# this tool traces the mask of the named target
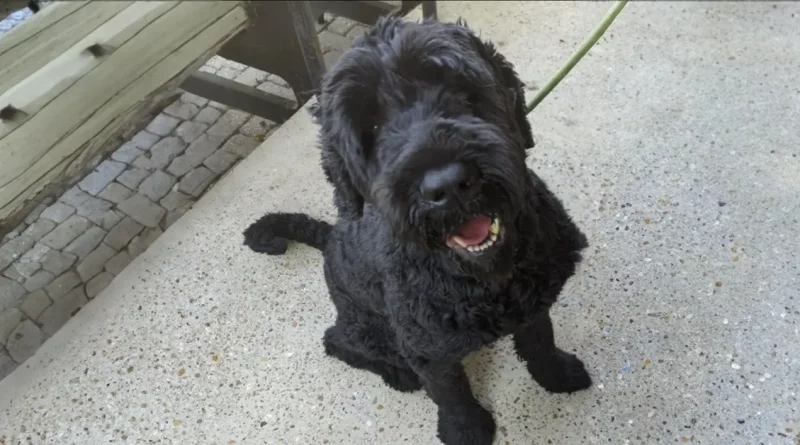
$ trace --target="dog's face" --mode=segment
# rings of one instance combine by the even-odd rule
[[[336,203],[342,216],[358,217],[366,203],[375,206],[390,222],[393,232],[405,242],[413,242],[470,267],[487,272],[506,272],[513,256],[514,220],[524,205],[528,187],[525,151],[534,145],[526,117],[523,87],[512,67],[490,44],[483,42],[462,24],[410,23],[395,19],[383,19],[367,34],[357,40],[325,78],[315,115],[322,127],[323,169],[335,188]]]

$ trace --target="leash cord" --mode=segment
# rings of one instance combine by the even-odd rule
[[[530,114],[537,105],[560,83],[578,62],[582,59],[604,34],[624,7],[628,0],[618,0],[606,14],[603,19],[597,27],[583,42],[580,46],[560,69],[550,79],[544,87],[539,90],[535,96],[526,106],[526,114]]]

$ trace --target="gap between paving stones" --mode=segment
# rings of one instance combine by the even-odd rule
[[[5,236],[0,243],[0,380],[37,352],[39,347],[85,305],[99,294],[129,264],[185,213],[220,178],[255,149],[277,127],[275,123],[185,92],[165,108],[137,133],[118,147],[60,196],[46,199],[27,216],[25,221]],[[279,77],[215,56],[200,69],[294,100],[294,96],[287,83]],[[330,66],[366,27],[346,19],[325,14],[325,23],[316,25],[326,65]]]

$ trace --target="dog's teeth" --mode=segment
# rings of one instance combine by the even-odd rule
[[[496,235],[498,234],[494,234],[490,235],[490,240],[492,244],[497,241],[498,236]]]
[[[491,234],[495,235],[499,234],[500,227],[500,223],[498,218],[494,218],[490,227],[489,230]]]

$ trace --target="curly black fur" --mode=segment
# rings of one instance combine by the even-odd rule
[[[475,400],[460,362],[467,354],[511,334],[517,352],[535,381],[551,392],[570,392],[590,387],[591,380],[580,359],[556,347],[548,311],[573,273],[588,242],[547,187],[525,164],[526,150],[534,145],[525,113],[523,87],[511,64],[488,43],[475,36],[464,24],[414,23],[387,17],[357,41],[325,78],[314,114],[321,127],[322,168],[334,188],[334,201],[341,216],[334,226],[302,214],[268,213],[246,230],[245,243],[256,251],[282,255],[291,239],[323,250],[325,280],[337,312],[336,323],[326,331],[323,341],[326,353],[354,367],[375,372],[391,387],[404,392],[424,388],[439,408],[438,435],[446,445],[491,445],[496,428],[491,414]],[[451,242],[454,233],[477,214],[497,217],[503,228],[497,242],[479,254]],[[467,179],[446,200],[433,202],[419,191],[424,178],[441,167],[458,164]]]

